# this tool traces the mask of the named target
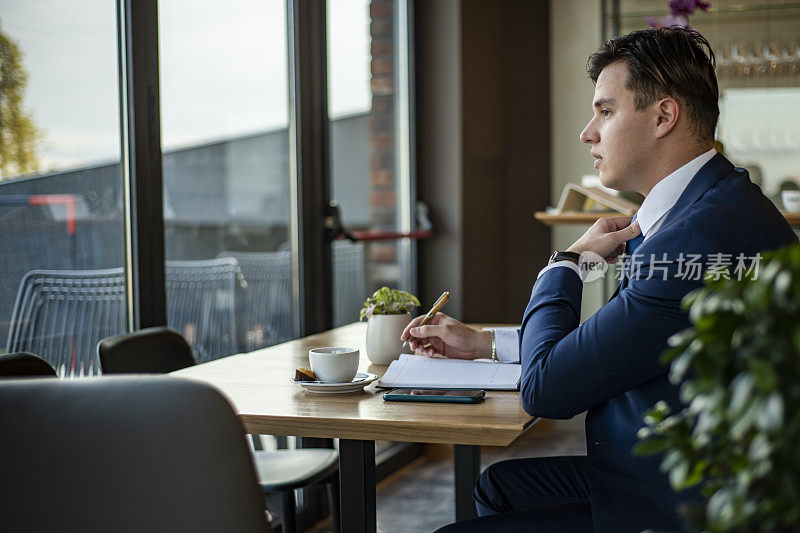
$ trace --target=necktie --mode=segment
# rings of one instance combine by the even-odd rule
[[[637,247],[642,243],[645,235],[641,234],[631,239],[626,242],[626,252],[629,256],[634,254]],[[634,216],[631,222],[635,221],[637,217],[638,213],[634,215]]]

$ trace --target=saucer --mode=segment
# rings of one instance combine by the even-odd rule
[[[359,392],[367,385],[379,378],[376,374],[368,373],[357,373],[352,382],[340,383],[307,382],[290,379],[290,381],[310,392],[314,393],[333,394],[341,394]]]

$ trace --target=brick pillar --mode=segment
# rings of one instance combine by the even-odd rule
[[[395,71],[394,0],[372,0],[370,4],[371,64],[371,79],[372,107],[369,119],[370,208],[372,228],[382,230],[396,230],[396,210],[397,196],[395,182]],[[369,256],[373,267],[369,282],[377,284],[389,283],[397,286],[396,275],[391,274],[397,261],[397,245],[393,242],[383,243],[373,243],[369,248]]]

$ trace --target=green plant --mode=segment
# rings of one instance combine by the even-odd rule
[[[419,298],[408,292],[389,288],[384,286],[374,292],[372,296],[366,299],[360,313],[360,319],[363,320],[373,315],[385,315],[402,314],[410,311],[416,306],[420,306]]]
[[[664,361],[671,361],[670,382],[680,385],[681,400],[688,406],[672,415],[667,405],[660,401],[645,417],[646,426],[639,433],[638,453],[663,453],[662,466],[676,491],[699,484],[708,500],[701,505],[682,509],[692,528],[709,531],[779,531],[800,529],[800,244],[763,255],[759,272],[755,269],[741,280],[729,279],[706,280],[704,287],[688,295],[684,301],[693,327],[670,338],[671,349],[664,354]]]

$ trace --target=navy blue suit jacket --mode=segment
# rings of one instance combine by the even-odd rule
[[[730,260],[735,266],[737,254],[749,256],[798,241],[787,222],[744,171],[718,153],[694,176],[657,232],[640,245],[634,254],[644,256],[640,265],[631,264],[630,278],[623,278],[618,294],[579,327],[582,281],[570,268],[551,268],[536,280],[519,335],[522,367],[521,394],[525,410],[533,415],[554,419],[568,419],[586,410],[588,472],[593,520],[596,531],[639,531],[649,528],[671,530],[680,529],[676,506],[679,502],[699,497],[698,491],[673,492],[660,468],[660,457],[644,457],[632,455],[638,430],[643,426],[643,414],[661,399],[679,411],[678,389],[668,382],[668,367],[658,361],[671,335],[690,326],[687,315],[680,309],[682,297],[702,285],[702,280],[680,275],[687,263],[681,264],[680,254],[701,254],[705,263],[709,254],[732,254]],[[655,254],[656,264],[650,263],[651,254]]]

